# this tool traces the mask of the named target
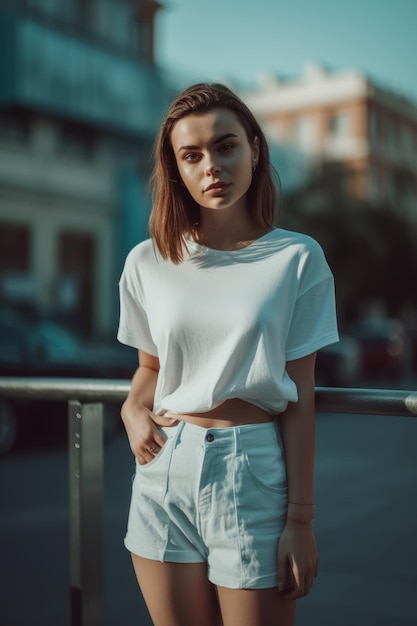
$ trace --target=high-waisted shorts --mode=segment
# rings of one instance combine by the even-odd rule
[[[146,465],[136,464],[125,546],[133,553],[146,558],[161,561],[190,563],[207,562],[209,580],[215,584],[230,588],[266,588],[276,586],[278,542],[285,523],[287,504],[286,472],[281,442],[276,422],[271,422],[224,428],[205,428],[181,421],[176,427],[162,429],[167,439],[159,454]]]

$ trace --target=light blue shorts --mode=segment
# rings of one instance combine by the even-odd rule
[[[208,562],[208,579],[215,584],[230,588],[269,588],[277,585],[277,555],[279,538],[285,523],[287,504],[286,474],[282,447],[276,422],[224,428],[205,428],[180,421],[178,426],[162,429],[168,439],[158,455],[146,465],[136,465],[125,546],[133,553],[149,559],[173,562]]]

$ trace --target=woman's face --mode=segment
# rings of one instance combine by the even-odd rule
[[[259,143],[257,138],[250,144],[245,130],[234,113],[230,109],[216,108],[205,113],[188,115],[177,121],[171,132],[171,142],[180,176],[185,186],[196,203],[208,209],[218,210],[235,207],[246,211],[246,195],[252,180],[253,167],[257,165],[259,154]]]

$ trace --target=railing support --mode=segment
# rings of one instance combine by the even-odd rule
[[[103,603],[103,427],[103,405],[99,403],[82,404],[77,401],[69,401],[68,406],[69,428],[69,482],[70,514],[70,582],[71,604],[71,626],[102,626],[104,620]]]

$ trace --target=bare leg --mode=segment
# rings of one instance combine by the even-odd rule
[[[222,626],[222,624],[215,587],[210,582],[207,577],[207,563],[174,563],[149,560],[132,554],[133,564],[140,588],[152,619],[155,626]]]
[[[247,590],[245,589],[230,589],[219,586],[217,589],[224,626],[294,626],[295,622],[296,602],[283,599],[280,597],[276,588]]]

